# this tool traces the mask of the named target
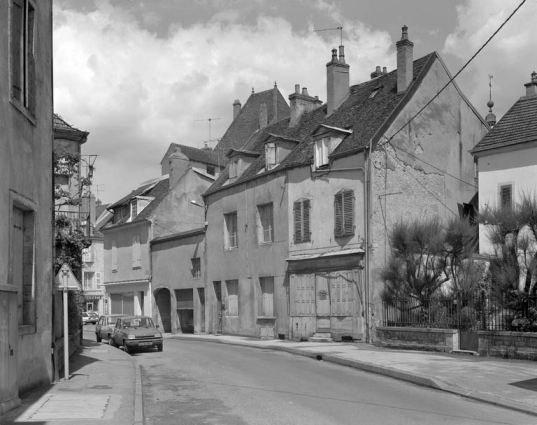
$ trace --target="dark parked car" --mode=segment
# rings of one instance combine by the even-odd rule
[[[96,341],[100,342],[103,340],[109,341],[109,337],[112,333],[115,326],[116,322],[119,317],[125,317],[128,315],[122,314],[107,314],[109,315],[104,315],[100,317],[95,327]]]
[[[152,318],[145,316],[127,316],[118,318],[112,334],[109,338],[109,344],[112,346],[123,346],[125,352],[129,353],[135,348],[147,348],[156,347],[159,351],[163,351],[163,338],[161,333],[154,324]]]

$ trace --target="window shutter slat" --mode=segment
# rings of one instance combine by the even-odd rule
[[[335,231],[335,236],[342,236],[342,229],[343,211],[342,207],[343,199],[343,193],[339,193],[335,195],[334,204],[334,215],[335,213],[334,222],[335,226],[334,233]]]
[[[302,226],[302,222],[301,218],[302,214],[302,203],[299,201],[295,202],[294,203],[294,243],[298,243],[302,241],[302,234],[301,230]]]
[[[310,204],[310,200],[304,200],[302,205],[303,211],[303,241],[310,241],[311,239],[310,224],[310,210],[311,206]]]
[[[350,235],[354,233],[354,200],[353,191],[345,191],[343,194],[343,216],[344,214],[343,233],[346,235]]]

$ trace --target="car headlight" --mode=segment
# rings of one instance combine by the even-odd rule
[[[135,335],[128,335],[128,339],[131,340],[131,339],[135,339]]]
[[[154,337],[162,337],[162,334],[160,332],[156,332],[158,333],[155,333]]]

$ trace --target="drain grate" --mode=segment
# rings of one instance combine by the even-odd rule
[[[64,419],[103,419],[110,400],[110,395],[96,395],[86,394],[82,395],[66,394],[52,394],[44,399],[42,405],[28,418],[35,421],[39,420],[43,421],[47,420]]]

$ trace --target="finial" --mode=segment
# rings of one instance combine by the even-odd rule
[[[252,86],[252,94],[256,93],[254,92],[254,88]]]
[[[485,120],[489,125],[491,127],[495,126],[496,121],[496,117],[492,110],[493,105],[494,107],[494,103],[492,100],[492,80],[493,76],[492,75],[488,75],[489,79],[489,102],[488,100],[487,105],[489,108],[489,112],[486,117]]]

